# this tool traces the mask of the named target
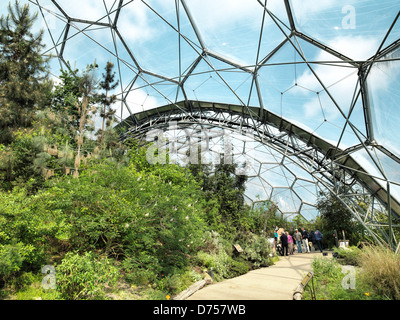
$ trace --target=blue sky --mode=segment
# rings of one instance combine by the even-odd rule
[[[191,71],[184,85],[188,99],[211,101],[256,106],[260,105],[311,132],[335,144],[340,137],[352,104],[355,106],[349,121],[365,135],[364,112],[361,98],[354,102],[354,97],[359,91],[357,68],[333,55],[297,37],[292,37],[256,72],[260,90],[260,97],[255,91],[252,70],[290,35],[290,24],[283,0],[267,0],[267,8],[273,15],[264,14],[262,0],[185,0],[186,4],[192,14],[197,30],[192,26],[181,2],[173,0],[159,0],[127,1],[119,17],[117,26],[121,36],[132,51],[133,57],[129,55],[117,34],[101,26],[87,27],[86,23],[74,22],[69,32],[64,57],[72,65],[82,69],[95,60],[102,68],[110,59],[119,71],[120,86],[118,92],[122,91],[127,105],[119,103],[115,107],[122,119],[132,113],[183,100],[184,96],[177,84]],[[400,8],[398,0],[373,1],[368,0],[290,0],[290,4],[297,30],[353,60],[363,61],[373,56],[381,45]],[[397,50],[386,58],[395,61],[375,63],[367,80],[371,100],[374,132],[377,143],[383,145],[400,157],[400,140],[396,134],[400,117],[399,106],[400,56]],[[59,0],[58,2],[69,16],[79,19],[108,23],[107,11],[111,19],[115,19],[116,0]],[[49,27],[52,37],[46,30],[45,41],[51,48],[55,42],[59,51],[65,30],[65,18],[50,0],[20,1],[30,4],[34,10],[36,1],[44,7],[36,28]],[[355,133],[347,126],[339,147],[346,148],[360,143]],[[393,170],[397,164],[381,154],[383,168],[390,173],[393,180],[400,183],[400,170]],[[379,173],[366,152],[358,152],[354,156],[374,173]],[[382,47],[386,47],[400,38],[400,21],[398,20]],[[191,69],[196,60],[203,51],[202,45],[213,54],[206,56]],[[59,73],[60,66],[56,59],[52,63],[52,71],[55,76]],[[139,73],[137,64],[149,73]],[[0,10],[4,14],[6,1]]]

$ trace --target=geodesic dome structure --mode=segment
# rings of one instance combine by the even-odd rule
[[[30,4],[36,6],[42,19],[42,26],[47,29],[47,53],[59,57],[54,61],[55,75],[60,68],[84,68],[95,60],[100,66],[109,61],[115,64],[119,82],[117,113],[126,136],[143,136],[150,131],[158,128],[168,132],[168,122],[178,123],[175,131],[191,132],[190,138],[196,137],[196,132],[209,132],[214,142],[228,133],[236,142],[232,144],[236,159],[249,154],[253,162],[250,172],[247,197],[253,205],[264,200],[274,200],[285,215],[301,214],[309,220],[317,215],[315,204],[319,191],[330,192],[339,198],[377,240],[397,245],[393,230],[397,225],[400,212],[400,143],[396,133],[400,117],[398,105],[400,74],[400,5],[397,0],[374,1],[370,0],[323,1],[299,0],[57,0],[29,0]],[[176,144],[184,145],[186,140],[175,139]],[[359,206],[367,198],[368,206]],[[385,219],[376,217],[383,214]]]

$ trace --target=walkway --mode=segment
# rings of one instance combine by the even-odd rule
[[[293,292],[308,272],[313,270],[311,264],[314,257],[323,255],[319,252],[296,254],[286,257],[280,257],[280,260],[272,266],[251,271],[244,275],[209,285],[191,295],[187,300],[293,300]]]

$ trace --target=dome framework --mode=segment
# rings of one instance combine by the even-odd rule
[[[172,141],[188,148],[186,132],[213,132],[218,136],[220,130],[234,136],[237,159],[252,152],[253,169],[249,176],[248,190],[259,190],[258,194],[248,194],[248,200],[254,205],[265,200],[276,200],[282,213],[289,216],[299,214],[310,220],[318,214],[315,208],[318,191],[332,193],[351,211],[377,241],[399,248],[394,229],[399,227],[400,207],[400,141],[395,137],[400,116],[398,109],[400,73],[400,7],[397,1],[325,1],[319,4],[309,0],[230,0],[105,0],[101,1],[29,0],[37,8],[47,31],[47,53],[59,58],[54,68],[84,68],[95,60],[100,65],[110,60],[114,63],[120,82],[117,109],[121,127],[125,127],[125,135],[144,137],[153,130],[162,129],[168,136],[173,121],[186,139]],[[368,198],[368,207],[359,206]]]

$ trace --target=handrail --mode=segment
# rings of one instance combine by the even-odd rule
[[[293,300],[301,300],[302,296],[303,293],[306,287],[308,286],[310,290],[312,300],[316,300],[314,284],[313,279],[314,273],[312,272],[308,272],[308,273],[301,282],[296,289],[293,294]],[[309,283],[311,279],[312,286],[309,286]]]

